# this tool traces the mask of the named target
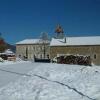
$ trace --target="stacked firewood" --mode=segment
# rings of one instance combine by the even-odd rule
[[[73,64],[84,65],[88,66],[87,65],[91,66],[91,60],[90,56],[84,56],[70,55],[65,56],[67,55],[63,56],[61,56],[57,58],[57,63],[66,64]]]

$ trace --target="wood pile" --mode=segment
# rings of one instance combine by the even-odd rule
[[[83,56],[69,55],[65,56],[67,55],[63,56],[57,57],[57,63],[64,64],[71,64],[84,65],[89,66],[87,65],[91,66],[91,60],[90,56]]]

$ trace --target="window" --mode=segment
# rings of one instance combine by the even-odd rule
[[[94,54],[94,59],[96,59],[96,54]]]

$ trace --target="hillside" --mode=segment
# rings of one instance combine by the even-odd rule
[[[11,49],[15,54],[16,48],[16,47],[17,46],[6,43],[8,49]]]

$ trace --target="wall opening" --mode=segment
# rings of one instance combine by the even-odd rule
[[[97,57],[95,53],[94,55],[94,59],[98,58]]]

